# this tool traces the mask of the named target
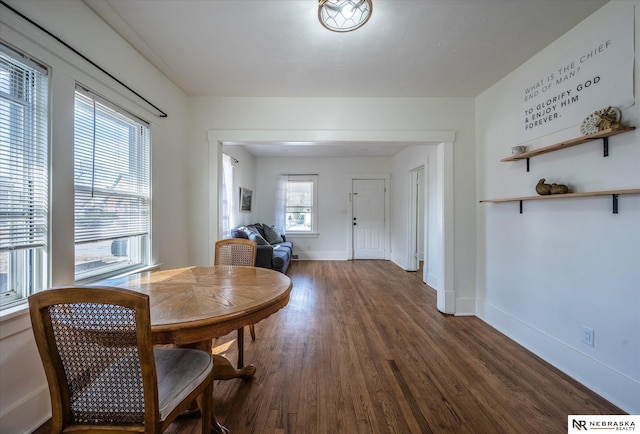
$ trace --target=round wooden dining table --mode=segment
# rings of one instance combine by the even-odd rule
[[[273,270],[255,267],[216,265],[212,266],[194,266],[181,268],[149,271],[101,281],[95,284],[120,287],[148,294],[150,298],[152,336],[155,344],[170,344],[201,349],[211,353],[213,339],[258,322],[288,305],[292,284],[289,277]],[[249,365],[236,370],[226,358],[214,354],[215,373],[214,378],[220,379],[242,378],[246,380],[252,378],[256,369],[254,365]]]
[[[254,267],[217,265],[205,267],[197,266],[144,272],[100,281],[96,285],[115,286],[149,294],[151,314],[151,328],[154,344],[173,344],[178,346],[195,348],[212,353],[212,339],[240,329],[238,345],[243,345],[241,329],[245,326],[259,322],[287,305],[292,287],[292,282],[286,275],[269,269]],[[223,356],[214,354],[214,379],[225,380],[234,378],[251,379],[257,370],[253,364],[237,369]],[[212,433],[227,434],[228,430],[217,422],[212,413]]]

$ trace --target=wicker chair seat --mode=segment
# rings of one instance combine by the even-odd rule
[[[156,370],[158,374],[158,390],[161,419],[165,419],[185,398],[203,382],[213,369],[213,360],[209,355],[199,350],[181,349],[155,349],[154,353],[156,364]]]

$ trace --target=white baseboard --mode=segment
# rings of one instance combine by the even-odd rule
[[[32,433],[51,418],[51,407],[48,387],[45,385],[27,396],[26,398],[4,410],[0,416],[0,432],[5,433]]]
[[[298,260],[349,260],[345,251],[331,251],[325,252],[319,251],[305,252],[301,252],[299,251],[294,253],[298,255]]]
[[[487,323],[563,372],[620,408],[630,414],[640,414],[640,383],[629,377],[609,367],[598,360],[559,340],[491,305],[479,300],[476,309],[476,315]]]
[[[392,253],[390,258],[391,262],[392,262],[404,270],[408,270],[408,261],[406,257],[406,256],[397,255],[393,253]]]
[[[406,271],[408,267],[405,265],[407,265],[403,257],[397,257],[393,255],[392,254],[390,261],[402,269]]]
[[[459,298],[455,300],[455,316],[476,316],[476,302],[475,298]]]

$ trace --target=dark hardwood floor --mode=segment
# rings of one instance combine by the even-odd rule
[[[299,261],[292,264],[289,274],[294,284],[290,303],[286,308],[256,325],[257,341],[245,337],[245,362],[257,365],[256,376],[252,382],[237,380],[217,382],[214,387],[215,410],[218,420],[234,433],[566,433],[568,414],[624,414],[621,410],[565,375],[475,317],[454,317],[438,313],[434,291],[422,283],[420,273],[406,272],[389,261]],[[186,417],[169,427],[169,433],[197,433],[200,419]],[[236,349],[233,334],[215,341],[216,349],[235,361]]]
[[[218,420],[234,434],[417,433],[545,433],[566,433],[568,414],[624,414],[621,410],[562,373],[475,317],[455,317],[442,314],[436,309],[435,291],[422,283],[420,273],[406,272],[388,261],[300,261],[292,264],[289,274],[293,281],[291,300],[287,307],[256,325],[257,340],[253,342],[245,332],[245,363],[254,363],[258,369],[253,381],[217,381],[214,386],[215,411]],[[200,433],[200,419],[196,416],[184,416],[169,427],[168,433]],[[213,343],[217,351],[236,363],[235,332]]]

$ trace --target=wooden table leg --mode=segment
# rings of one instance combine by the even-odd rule
[[[239,378],[245,381],[249,381],[253,379],[256,369],[255,365],[251,364],[239,369],[234,368],[230,361],[221,355],[213,354],[214,368],[214,380],[227,380]],[[193,348],[212,353],[212,340],[208,340],[192,344],[180,345],[180,347],[187,348]]]
[[[237,330],[237,344],[238,352],[237,369],[242,369],[244,366],[244,327],[243,327]]]
[[[235,369],[229,360],[222,356],[214,354],[213,356],[214,362],[214,379],[219,380],[228,380],[238,378],[240,378],[245,381],[249,381],[253,379],[256,369],[255,365],[251,364],[240,369]]]

